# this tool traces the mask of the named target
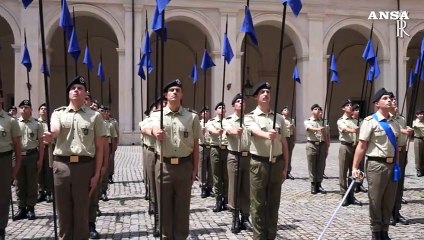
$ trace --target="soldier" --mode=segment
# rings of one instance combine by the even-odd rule
[[[251,155],[250,168],[250,197],[251,201],[250,212],[252,216],[253,230],[253,239],[275,239],[277,230],[278,214],[281,192],[281,186],[287,176],[288,164],[288,149],[286,137],[288,137],[283,117],[279,114],[273,112],[270,107],[270,93],[271,85],[267,82],[256,85],[252,92],[258,106],[251,112],[245,115],[245,121],[246,127],[251,133],[251,138],[250,151]],[[275,123],[276,129],[273,129],[273,124],[274,114],[277,114]]]
[[[43,166],[39,174],[38,179],[39,188],[38,197],[37,201],[40,202],[45,201],[49,203],[53,201],[52,191],[53,189],[52,176],[52,172],[49,163],[48,149],[48,145],[44,145],[44,151]],[[44,130],[43,132],[48,130],[47,125],[47,107],[45,103],[43,103],[39,108],[39,115],[38,122],[42,124]]]
[[[360,118],[360,108],[359,104],[353,104],[352,107],[353,112],[352,117],[356,125],[357,126],[359,126],[361,122],[362,124],[363,119]],[[366,193],[367,191],[367,190],[363,185],[363,181],[356,183],[355,193],[357,193],[361,192]],[[359,132],[355,134],[355,139],[354,143],[355,151],[358,141],[358,136]],[[364,169],[365,161],[361,161],[360,166],[360,168],[359,168],[361,172],[364,172]]]
[[[16,192],[18,200],[19,211],[13,216],[13,220],[19,220],[27,218],[30,220],[35,220],[36,216],[35,215],[34,207],[37,201],[37,179],[39,172],[41,172],[43,164],[44,152],[44,145],[41,140],[44,129],[42,125],[37,120],[32,117],[32,106],[30,100],[23,100],[19,105],[21,117],[18,118],[18,121],[22,136],[22,150],[21,154],[22,164],[17,176],[17,183]]]
[[[396,195],[394,207],[392,213],[392,217],[390,220],[391,225],[396,225],[397,222],[403,225],[409,225],[409,220],[402,216],[400,213],[402,201],[404,184],[405,172],[407,161],[407,152],[406,150],[407,140],[410,135],[411,137],[413,133],[413,129],[407,126],[406,119],[398,113],[398,108],[396,99],[393,94],[392,99],[392,107],[390,111],[394,120],[399,124],[401,133],[399,134],[398,141],[398,156],[399,164],[401,171],[397,189],[396,191]]]
[[[68,106],[64,106],[57,109],[53,112],[51,119],[51,132],[45,132],[43,136],[46,143],[49,143],[56,139],[56,145],[53,153],[54,157],[53,166],[56,199],[59,222],[59,239],[89,239],[89,199],[95,192],[101,176],[101,170],[103,159],[104,136],[106,135],[106,130],[101,115],[87,107],[84,103],[87,92],[85,79],[78,75],[67,87],[70,102]]]
[[[12,106],[10,107],[9,107],[8,111],[8,115],[12,117],[13,118],[17,119],[17,108],[16,106]]]
[[[339,139],[340,143],[339,152],[339,177],[340,193],[343,197],[345,195],[349,185],[352,180],[348,177],[352,177],[352,171],[353,157],[355,149],[354,145],[356,135],[359,131],[359,127],[357,127],[356,123],[352,117],[353,112],[352,109],[352,101],[349,99],[347,99],[342,102],[341,108],[344,112],[342,116],[338,119],[337,124],[339,132]],[[354,204],[363,205],[354,196],[354,192],[355,191],[351,190],[348,197],[345,200],[342,205],[347,206],[350,204]]]
[[[372,239],[390,239],[388,233],[390,218],[393,208],[395,199],[397,183],[392,180],[394,162],[398,160],[396,137],[400,135],[400,129],[399,124],[390,116],[390,110],[392,107],[391,93],[382,88],[380,88],[371,99],[377,109],[377,112],[365,118],[360,128],[359,137],[359,142],[355,152],[352,173],[355,178],[359,178],[360,174],[359,165],[365,155],[367,156],[366,169],[366,175],[368,178],[368,192],[369,202],[370,222],[372,234]]]
[[[245,105],[241,94],[237,94],[232,100],[232,104],[234,111],[232,115],[224,119],[223,127],[228,140],[228,158],[227,162],[229,185],[229,189],[228,193],[229,203],[228,205],[232,212],[233,217],[231,230],[233,233],[237,233],[241,230],[251,229],[251,224],[249,220],[250,210],[249,212],[250,202],[250,184],[249,180],[250,160],[250,132],[246,129],[244,123],[240,128],[240,122],[243,118],[241,110],[242,110],[242,105]],[[241,210],[241,220],[239,214],[238,210]]]
[[[292,166],[291,165],[292,157],[292,153],[295,145],[296,139],[296,131],[295,120],[290,117],[290,111],[288,108],[288,106],[284,106],[281,111],[282,116],[283,115],[285,122],[287,131],[286,135],[290,136],[286,138],[288,146],[289,153],[288,160],[288,169],[287,178],[292,180],[296,179],[291,175]]]
[[[155,167],[158,201],[162,207],[159,208],[162,225],[162,231],[164,239],[187,239],[189,232],[189,221],[191,188],[197,173],[199,158],[199,144],[198,140],[201,133],[200,123],[197,114],[190,110],[181,106],[181,102],[183,95],[181,80],[176,79],[165,86],[163,90],[167,100],[167,104],[163,111],[163,129],[160,128],[161,116],[161,111],[154,111],[151,115],[152,128],[146,128],[144,132],[149,132],[148,134],[155,137],[160,143],[157,149],[159,154],[158,158],[163,160],[163,166],[158,159]],[[161,177],[161,166],[163,167],[162,171],[163,175]],[[161,186],[160,182],[162,178],[163,182]]]
[[[322,182],[324,173],[325,165],[326,158],[330,143],[329,133],[328,128],[324,126],[323,121],[321,118],[322,108],[317,104],[313,104],[311,107],[311,117],[304,121],[304,125],[306,130],[307,140],[306,149],[308,164],[309,174],[309,178],[311,182],[311,193],[315,194],[319,193],[326,194],[326,190],[322,186]]]
[[[212,165],[213,182],[214,186],[214,191],[216,195],[216,203],[213,212],[219,212],[227,209],[228,197],[228,177],[227,162],[228,152],[227,145],[228,143],[226,135],[223,134],[222,124],[221,119],[225,118],[225,105],[223,102],[219,102],[215,107],[216,116],[208,121],[206,125],[206,131],[208,131],[211,148],[210,153],[210,157]]]
[[[417,172],[417,177],[421,177],[424,176],[424,109],[416,111],[416,118],[413,123],[414,135],[414,145],[415,161],[415,165]]]
[[[5,240],[5,230],[8,222],[9,210],[12,195],[11,192],[11,184],[14,179],[16,179],[18,173],[21,165],[21,132],[17,120],[9,116],[3,109],[4,100],[0,89],[0,197],[0,240]],[[16,157],[14,167],[12,164],[12,152]]]
[[[112,142],[112,147],[109,168],[109,177],[108,179],[110,184],[113,184],[114,182],[113,178],[115,166],[115,153],[117,149],[119,141],[119,125],[117,119],[113,118],[109,109],[107,112],[108,118],[113,127],[115,128],[116,136],[111,138]]]
[[[201,184],[201,198],[205,198],[213,195],[212,192],[213,180],[212,169],[212,165],[210,155],[210,149],[211,149],[209,137],[209,133],[206,129],[206,122],[208,122],[210,118],[210,111],[208,106],[205,106],[200,112],[201,117],[200,124],[202,129],[202,133],[200,139],[199,138],[200,151],[199,155],[201,159],[199,163],[199,172]]]

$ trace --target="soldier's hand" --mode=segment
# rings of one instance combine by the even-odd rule
[[[193,169],[191,173],[191,183],[193,184],[196,179],[197,170]]]
[[[217,135],[219,135],[219,136],[223,134],[224,130],[222,129],[217,129],[217,133],[216,131]]]
[[[267,133],[266,131],[267,135],[267,139],[272,141],[273,140],[275,139],[277,135],[277,130],[276,132],[273,128],[271,131],[270,129]]]
[[[92,195],[95,191],[97,187],[99,180],[99,178],[100,176],[96,174],[96,175],[93,176],[90,181],[90,186],[89,197],[90,199]]]
[[[325,129],[326,128],[322,127],[317,128],[320,130],[318,131],[322,131],[320,132],[325,133]]]
[[[243,128],[239,127],[238,127],[234,129],[236,134],[236,135],[241,136],[243,132]]]
[[[45,144],[49,144],[53,142],[53,136],[51,132],[44,132],[42,136],[43,143]]]
[[[407,135],[410,136],[412,136],[414,132],[414,129],[409,127],[410,126],[407,126],[406,131],[407,131]]]
[[[356,168],[353,168],[352,171],[352,175],[356,180],[360,180],[364,179],[365,176],[363,172]]]
[[[165,136],[165,134],[164,130],[157,128],[153,128],[153,131],[152,129],[153,134],[156,138],[157,139],[160,141],[163,141]]]

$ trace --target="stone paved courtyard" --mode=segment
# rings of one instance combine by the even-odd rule
[[[307,168],[304,144],[297,144],[294,151],[293,166],[292,174],[297,178],[293,180],[288,180],[284,183],[281,198],[281,205],[279,210],[278,239],[317,239],[328,220],[339,203],[341,198],[338,192],[338,143],[332,143],[327,161],[326,174],[330,179],[324,180],[323,185],[329,193],[325,194],[310,195],[310,184],[307,178]],[[116,165],[115,184],[111,185],[109,192],[110,201],[106,202],[100,201],[100,205],[103,215],[97,219],[97,227],[102,239],[154,239],[151,234],[153,219],[147,212],[148,203],[144,199],[144,187],[142,183],[142,172],[140,160],[141,148],[137,146],[120,146],[116,155]],[[252,233],[244,231],[237,235],[232,234],[230,230],[231,216],[230,212],[213,213],[212,209],[214,202],[213,198],[201,199],[199,185],[196,181],[193,186],[192,194],[190,224],[190,239],[252,239]],[[399,225],[390,228],[390,236],[394,239],[424,239],[424,178],[416,178],[412,151],[410,154],[405,186],[407,190],[404,198],[409,202],[402,207],[401,213],[412,221],[408,226]],[[368,199],[366,194],[360,193],[355,196],[365,204],[361,206],[355,206],[343,207],[328,230],[325,239],[370,239],[370,235],[368,215]],[[33,221],[23,220],[14,222],[10,220],[7,229],[7,239],[53,239],[53,228],[52,205],[44,202],[36,206],[37,219]],[[15,212],[17,207],[15,201]]]

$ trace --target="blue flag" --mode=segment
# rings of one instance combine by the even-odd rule
[[[142,61],[142,58],[140,58],[138,65],[137,63],[138,68],[138,72],[137,73],[140,78],[144,80],[146,80],[146,76],[144,72]]]
[[[283,5],[286,1],[287,3],[290,7],[295,15],[296,16],[298,16],[302,8],[302,5],[301,0],[282,0]]]
[[[102,83],[103,82],[106,80],[104,71],[102,62],[99,62],[98,69],[97,77],[98,75]]]
[[[160,13],[162,13],[165,9],[168,4],[169,4],[170,0],[157,0],[156,3],[157,6]]]
[[[33,1],[34,0],[22,0],[22,2],[24,6],[25,10]]]
[[[421,44],[420,52],[421,60],[424,60],[424,35],[423,33],[423,38]]]
[[[49,69],[47,65],[42,64],[40,69],[43,74],[47,75],[47,77],[50,77],[50,74]]]
[[[88,70],[91,71],[93,68],[94,67],[93,64],[89,50],[88,44],[85,49],[84,57],[83,62],[83,64],[87,65]]]
[[[250,11],[248,6],[245,6],[245,17],[241,28],[241,32],[243,32],[247,34],[250,38],[253,43],[257,46],[258,44],[252,18]]]
[[[156,6],[154,12],[151,23],[151,27],[153,31],[155,31],[156,34],[165,41],[167,40],[167,29],[165,21],[162,25],[162,16],[163,12],[161,13],[159,12],[158,7],[159,6]]]
[[[225,60],[226,61],[228,65],[229,64],[234,56],[234,54],[230,43],[228,37],[226,33],[225,32],[223,39],[223,47],[221,53],[222,57],[223,55]]]
[[[301,81],[297,65],[295,65],[292,77],[294,81],[299,82],[297,83],[301,83]]]
[[[143,42],[141,48],[142,53],[144,54],[148,53],[148,54],[152,53],[151,43],[150,42],[150,38],[148,30],[145,31],[145,36],[143,40]]]
[[[73,21],[71,17],[71,15],[69,11],[68,5],[66,0],[62,0],[62,5],[59,23],[59,25],[66,33],[69,41],[73,30]]]
[[[409,74],[408,81],[408,87],[411,88],[414,84],[414,75],[411,67]]]
[[[193,84],[195,84],[198,80],[198,74],[197,67],[196,63],[194,64],[189,76],[193,79]]]
[[[338,77],[338,73],[336,61],[336,58],[333,52],[331,55],[331,65],[330,63],[331,76],[330,81],[333,82],[338,83],[339,81]]]
[[[209,68],[216,66],[208,53],[206,49],[205,48],[204,53],[202,58],[201,67],[203,71],[205,71]]]
[[[375,59],[372,59],[376,57],[372,42],[372,40],[368,40],[367,44],[363,53],[362,56],[369,64],[373,64],[374,60]]]
[[[374,61],[371,65],[371,66],[368,73],[367,79],[368,81],[372,81],[379,77],[380,73],[381,73],[380,70],[378,62],[378,58],[376,55],[373,59]]]
[[[32,64],[29,52],[26,44],[24,44],[24,47],[22,57],[21,64],[25,66],[27,70],[27,72],[30,72],[32,67]]]
[[[414,72],[415,77],[419,78],[418,77],[419,71],[419,67],[422,66],[424,68],[422,64],[421,66],[421,63],[420,58],[417,58]],[[422,69],[421,70],[421,75],[420,79],[423,80],[424,80],[424,69]]]
[[[68,51],[71,56],[76,60],[78,60],[79,56],[81,52],[81,50],[78,41],[77,32],[75,27],[73,27],[73,28],[69,44]]]
[[[153,69],[153,63],[151,59],[150,54],[143,54],[142,58],[141,59],[142,67],[145,67],[148,71],[148,73],[151,73]]]

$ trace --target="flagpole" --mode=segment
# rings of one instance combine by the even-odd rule
[[[421,77],[423,68],[424,56],[420,56],[419,54],[420,61],[419,62],[419,67],[418,74],[416,77],[417,79],[415,80],[416,84],[416,86],[413,90],[413,94],[411,98],[411,103],[413,104],[410,104],[411,106],[409,113],[409,117],[408,122],[409,122],[408,126],[410,126],[412,125],[412,121],[416,107],[417,102],[418,94],[420,87]],[[424,37],[423,40],[424,42]]]
[[[363,81],[361,95],[360,99],[361,103],[361,109],[363,105],[364,106],[365,106],[363,102],[366,95],[364,97],[364,89],[367,82],[366,77],[367,79],[367,73],[368,63],[366,60],[365,64],[364,69]],[[374,25],[374,21],[372,21],[372,24],[369,37],[369,42],[370,40],[372,44],[373,29]],[[358,119],[357,124],[359,127],[360,122]]]
[[[406,87],[405,91],[404,98],[401,111],[401,115],[405,114],[404,113],[404,109],[406,104],[407,98],[408,89],[410,88],[409,85],[409,76],[412,70],[412,64],[409,71],[408,70],[408,75]]]
[[[132,0],[131,3],[131,9],[132,13],[131,18],[132,23],[131,27],[132,27],[131,41],[132,50],[131,54],[131,58],[132,64],[131,63],[132,69],[131,75],[132,83],[131,93],[132,99],[132,130],[134,133],[135,127],[134,125],[135,121],[135,5],[134,0]]]
[[[109,76],[108,81],[109,79],[108,90],[108,103],[110,109],[111,107],[112,102],[111,91],[111,79]]]
[[[90,70],[88,64],[87,65],[87,75],[88,83],[88,87],[90,94],[91,95],[92,95],[91,90],[91,85],[90,74]],[[89,44],[88,29],[87,30],[86,39],[87,48],[89,51],[90,47],[89,49]]]
[[[52,131],[51,130],[50,121],[50,103],[49,94],[48,75],[46,47],[45,37],[44,24],[43,1],[44,0],[39,0],[39,7],[40,29],[41,33],[42,53],[43,66],[44,72],[43,76],[44,78],[44,85],[46,105],[48,106],[46,117],[47,115],[47,120],[46,125],[47,123],[48,132]],[[52,204],[53,206],[53,215],[54,231],[55,239],[58,239],[57,226],[56,203],[56,198],[55,191],[54,187],[52,189],[52,190],[54,198],[55,199]],[[53,169],[51,168],[52,177],[53,186],[55,185],[54,184]],[[53,146],[49,145],[50,149]],[[50,162],[52,162],[52,159],[50,159]],[[68,94],[65,95],[68,96]]]
[[[331,79],[331,71],[330,67],[329,67],[327,73],[327,84],[325,100],[323,115],[323,120],[325,120],[326,116],[329,116],[329,112],[328,114],[326,114],[327,110],[327,105],[329,98],[331,99],[332,95],[331,93],[329,97],[329,95],[328,93],[330,85]],[[334,39],[333,41],[331,51],[330,53],[330,57],[328,63],[329,63],[328,66],[332,66],[331,65],[331,57],[333,53],[334,55],[335,41]],[[331,106],[331,102],[328,106],[330,108]],[[332,89],[331,90],[332,92]]]
[[[30,79],[29,72],[28,68],[26,68],[27,82],[26,86],[27,84],[28,96],[30,102],[31,100],[31,87],[32,87],[30,83]],[[26,31],[24,27],[24,37],[25,49],[27,46],[27,42]]]
[[[143,122],[144,118],[144,114],[143,89],[143,82],[141,77],[140,79],[140,91],[141,115],[141,119]],[[149,64],[150,58],[151,57],[147,58],[146,75],[145,74],[147,83],[149,82]],[[144,12],[146,13],[145,18],[145,34],[149,34],[148,31],[148,21],[147,10]],[[143,68],[142,62],[140,60],[140,65],[141,64],[139,67]],[[148,107],[147,104],[148,104],[148,100],[147,98],[146,104],[146,108]],[[140,58],[141,60],[141,50],[140,52]],[[145,38],[147,42],[146,35],[145,37]],[[148,54],[146,53],[145,53],[143,54]]]
[[[69,103],[68,93],[66,89],[66,88],[68,84],[68,60],[67,43],[67,35],[66,30],[67,29],[63,28],[63,45],[64,63],[64,68],[65,76],[64,81],[65,91],[65,95],[64,93],[66,105],[70,104]],[[62,0],[61,2],[62,8],[64,7]]]
[[[197,79],[194,83],[194,87],[193,102],[193,110],[195,109],[196,103],[196,97],[197,83]],[[195,63],[197,69],[197,51],[195,54]]]
[[[165,38],[164,34],[166,33],[162,32],[161,41],[161,67],[160,72],[161,70],[160,83],[160,91],[163,92],[164,86],[164,63],[165,51],[164,46]],[[160,194],[161,198],[163,197],[163,141],[161,141],[160,152]],[[159,222],[160,230],[160,239],[162,240],[163,238],[163,228],[162,230],[163,222],[163,202],[160,198]],[[160,127],[163,131],[164,127],[164,119],[163,104],[160,110]],[[162,15],[161,29],[163,30],[165,26],[165,10],[163,10]]]
[[[399,39],[400,38],[396,37],[396,96],[400,95],[399,94]],[[397,0],[397,10],[400,11],[400,0]],[[395,26],[395,31],[396,33],[397,29]]]
[[[290,117],[293,121],[293,112],[295,99],[296,85],[296,80],[294,79],[295,81],[293,83],[292,95],[291,108]],[[295,56],[295,69],[297,66],[297,56]]]
[[[102,77],[104,76],[100,76],[103,74],[99,74],[101,75],[98,77],[100,77],[101,93],[101,104],[105,103],[104,102],[103,93],[103,81]],[[100,62],[103,69],[102,53],[102,50],[101,49],[100,56]]]
[[[373,90],[374,84],[375,70],[372,74],[372,78],[369,84],[370,86],[370,92],[368,96],[368,99],[366,107],[366,112],[367,116],[369,114],[370,106],[371,103],[370,103]],[[377,43],[376,53],[375,54],[377,58],[378,55],[379,46]]]
[[[74,29],[75,33],[77,33],[76,24],[75,13],[74,6],[73,8],[73,21]],[[78,76],[78,58],[76,58],[74,59],[75,67],[75,76]]]

